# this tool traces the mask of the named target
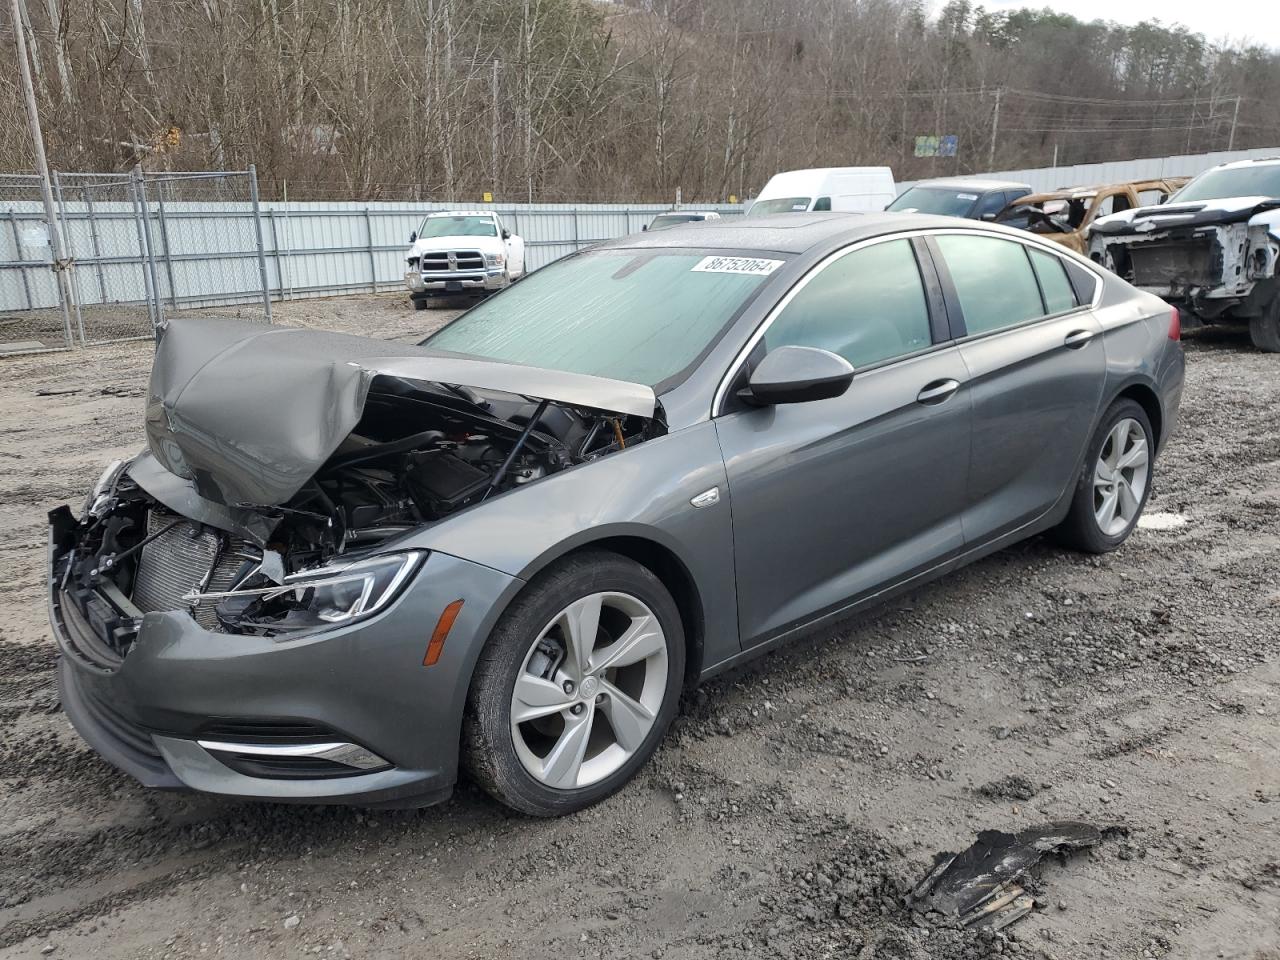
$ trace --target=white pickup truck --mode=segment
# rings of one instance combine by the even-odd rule
[[[418,230],[411,234],[405,282],[416,309],[425,309],[433,298],[466,295],[484,295],[501,289],[523,276],[525,269],[525,242],[504,227],[498,215],[491,211],[452,211],[427,214]]]

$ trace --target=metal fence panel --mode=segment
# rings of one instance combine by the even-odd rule
[[[669,206],[658,204],[454,204],[438,202],[256,202],[253,170],[202,174],[61,174],[62,198],[60,213],[73,263],[73,292],[83,326],[82,343],[150,334],[152,325],[182,309],[233,306],[238,313],[269,318],[269,300],[402,289],[410,236],[428,212],[461,209],[494,209],[511,231],[526,240],[526,268],[533,270],[586,246],[637,231]],[[12,219],[0,243],[0,311],[24,317],[59,307],[48,255],[20,257],[14,245],[25,223],[43,222],[36,180],[29,177],[29,196],[17,197],[0,185],[0,210]],[[742,213],[741,205],[699,205],[727,217]]]
[[[25,175],[0,175],[0,207],[0,355],[66,348],[69,344],[69,333],[60,298],[38,177]]]
[[[36,176],[0,177],[0,212],[6,220],[0,242],[0,354],[64,348],[76,344],[152,337],[168,311],[216,305],[235,305],[238,315],[270,319],[270,298],[254,171],[148,174],[136,168],[130,173],[53,173],[56,214],[67,251],[71,302],[65,305],[74,322],[59,323],[62,309]]]
[[[1029,183],[1035,192],[1048,192],[1067,187],[1122,182],[1178,176],[1193,176],[1221,163],[1249,159],[1280,156],[1280,148],[1255,148],[1255,149],[1116,161],[970,174],[960,178],[995,178]],[[902,181],[897,184],[899,193],[920,181]]]

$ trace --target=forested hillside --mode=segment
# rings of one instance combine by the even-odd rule
[[[1152,23],[1126,27],[1033,10],[994,14],[961,0],[930,16],[921,0],[235,0],[24,0],[51,164],[63,169],[124,169],[139,160],[151,169],[233,168],[256,162],[265,195],[304,198],[473,198],[490,189],[501,199],[667,199],[680,187],[686,199],[751,195],[776,170],[816,165],[890,163],[899,179],[1023,166],[1078,162],[1280,143],[1280,53],[1260,46],[1219,46],[1179,28]],[[15,69],[0,73],[0,170],[30,170],[31,156]],[[956,135],[956,157],[913,157],[917,136]],[[1263,33],[1257,25],[1223,23],[1224,34]],[[11,52],[13,25],[5,18],[0,35]]]

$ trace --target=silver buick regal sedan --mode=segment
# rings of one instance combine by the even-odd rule
[[[550,265],[456,319],[417,347],[313,331],[196,318],[171,322],[159,344],[147,399],[145,451],[105,471],[78,513],[63,505],[50,514],[50,605],[64,709],[86,742],[146,785],[283,801],[421,805],[448,797],[461,769],[506,805],[533,815],[568,814],[623,787],[657,748],[686,687],[772,647],[1044,530],[1077,551],[1114,551],[1132,532],[1152,487],[1155,456],[1174,429],[1184,376],[1178,319],[1169,306],[1058,246],[992,225],[917,215],[806,214],[684,226],[607,243]]]

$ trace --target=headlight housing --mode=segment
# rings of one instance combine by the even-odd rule
[[[118,480],[123,471],[128,464],[126,460],[118,459],[111,462],[102,473],[89,494],[84,505],[83,511],[86,516],[101,517],[109,507]]]
[[[425,552],[416,550],[382,555],[348,564],[316,568],[287,576],[284,582],[266,587],[236,590],[221,595],[216,609],[218,617],[227,628],[237,632],[270,635],[322,629],[343,625],[370,617],[388,606],[415,572],[425,556]]]
[[[487,265],[492,267],[503,266],[505,263],[505,254],[501,253],[486,253],[484,256]]]

